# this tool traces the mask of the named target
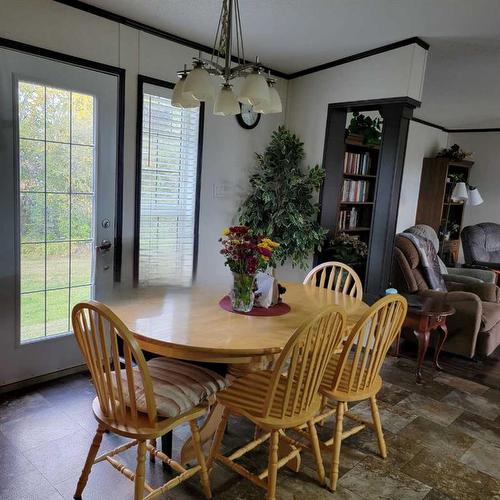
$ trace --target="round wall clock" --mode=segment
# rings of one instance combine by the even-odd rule
[[[256,112],[251,105],[245,104],[240,104],[240,114],[236,115],[236,118],[241,127],[248,129],[252,129],[256,127],[260,120],[261,114]]]

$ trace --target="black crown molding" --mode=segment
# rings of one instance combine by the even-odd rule
[[[496,132],[500,132],[500,128],[479,128],[457,129],[450,129],[445,127],[416,117],[412,117],[412,121],[431,127],[438,129],[444,132],[451,133],[475,133]]]
[[[301,77],[313,73],[324,70],[358,60],[406,46],[412,44],[416,44],[428,51],[430,45],[419,37],[412,37],[372,49],[349,56],[299,71],[288,75],[290,79]]]
[[[345,109],[349,112],[359,110],[368,111],[380,109],[381,106],[387,105],[402,104],[414,108],[420,107],[421,102],[412,98],[406,96],[396,97],[365,100],[358,101],[340,102],[332,103],[331,108],[340,108]]]
[[[196,42],[148,25],[109,11],[86,3],[80,0],[53,0],[59,3],[78,9],[97,16],[113,21],[179,44],[190,47],[196,50],[208,53],[212,53],[212,48],[203,44]],[[271,71],[273,75],[287,80],[296,78],[368,57],[409,45],[414,44],[418,45],[426,50],[430,47],[428,43],[418,37],[412,37],[389,44],[329,62],[289,74],[270,68],[265,68]],[[237,62],[237,58],[232,55],[232,60]]]

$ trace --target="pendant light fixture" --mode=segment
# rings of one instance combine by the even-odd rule
[[[201,52],[198,57],[193,59],[193,69],[178,72],[179,79],[174,89],[171,105],[179,107],[194,107],[201,101],[212,101],[214,97],[214,84],[212,80],[212,75],[221,78],[222,82],[216,94],[214,106],[214,114],[224,116],[235,115],[240,112],[239,102],[252,105],[257,112],[268,113],[280,113],[282,109],[280,96],[274,86],[275,81],[262,75],[264,70],[257,57],[255,63],[250,63],[245,60],[242,34],[242,26],[239,7],[239,0],[223,0],[217,29],[210,59],[202,57]],[[239,95],[235,96],[231,82],[237,78],[244,78]],[[233,67],[232,56],[233,50],[236,54],[236,63]]]

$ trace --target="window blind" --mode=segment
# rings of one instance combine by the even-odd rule
[[[169,90],[148,84],[143,93],[143,120],[142,143],[140,216],[139,253],[139,284],[143,286],[160,285],[173,285],[188,286],[192,283],[193,271],[194,241],[199,128],[199,108],[185,109],[173,107],[170,98],[165,95]]]

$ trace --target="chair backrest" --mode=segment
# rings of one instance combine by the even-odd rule
[[[327,288],[362,300],[363,292],[361,280],[355,271],[349,266],[343,263],[334,261],[321,264],[312,269],[306,276],[302,284],[306,285],[317,286],[321,288]]]
[[[145,358],[137,342],[125,324],[105,305],[95,301],[88,301],[76,304],[72,311],[72,319],[73,329],[78,343],[91,374],[102,412],[108,418],[119,424],[133,425],[138,422],[139,413],[136,395],[136,384],[143,387],[147,415],[151,425],[155,423],[157,415],[156,403],[153,394],[153,386]],[[118,342],[118,337],[123,341],[123,361],[125,368],[121,370]]]
[[[340,384],[347,382],[347,389],[350,394],[367,391],[372,387],[380,370],[389,348],[400,331],[407,312],[407,300],[399,294],[385,296],[376,302],[360,319],[355,326],[344,344],[337,366],[337,370],[333,380],[332,390],[336,391]]]
[[[461,234],[462,244],[464,255],[464,259],[467,264],[484,263],[492,262],[496,263],[500,262],[500,224],[485,222],[470,226],[464,227]]]
[[[408,239],[400,235],[396,235],[395,242],[393,265],[391,281],[397,289],[406,293],[415,293],[430,289],[422,272],[422,268],[418,251],[414,244]]]
[[[281,407],[278,411],[283,419],[297,417],[308,411],[318,394],[319,388],[328,363],[335,349],[339,348],[343,339],[346,320],[344,311],[337,306],[329,306],[317,315],[302,324],[287,343],[275,365],[263,413],[264,418],[268,416],[273,408],[275,415],[277,400],[281,401]]]

